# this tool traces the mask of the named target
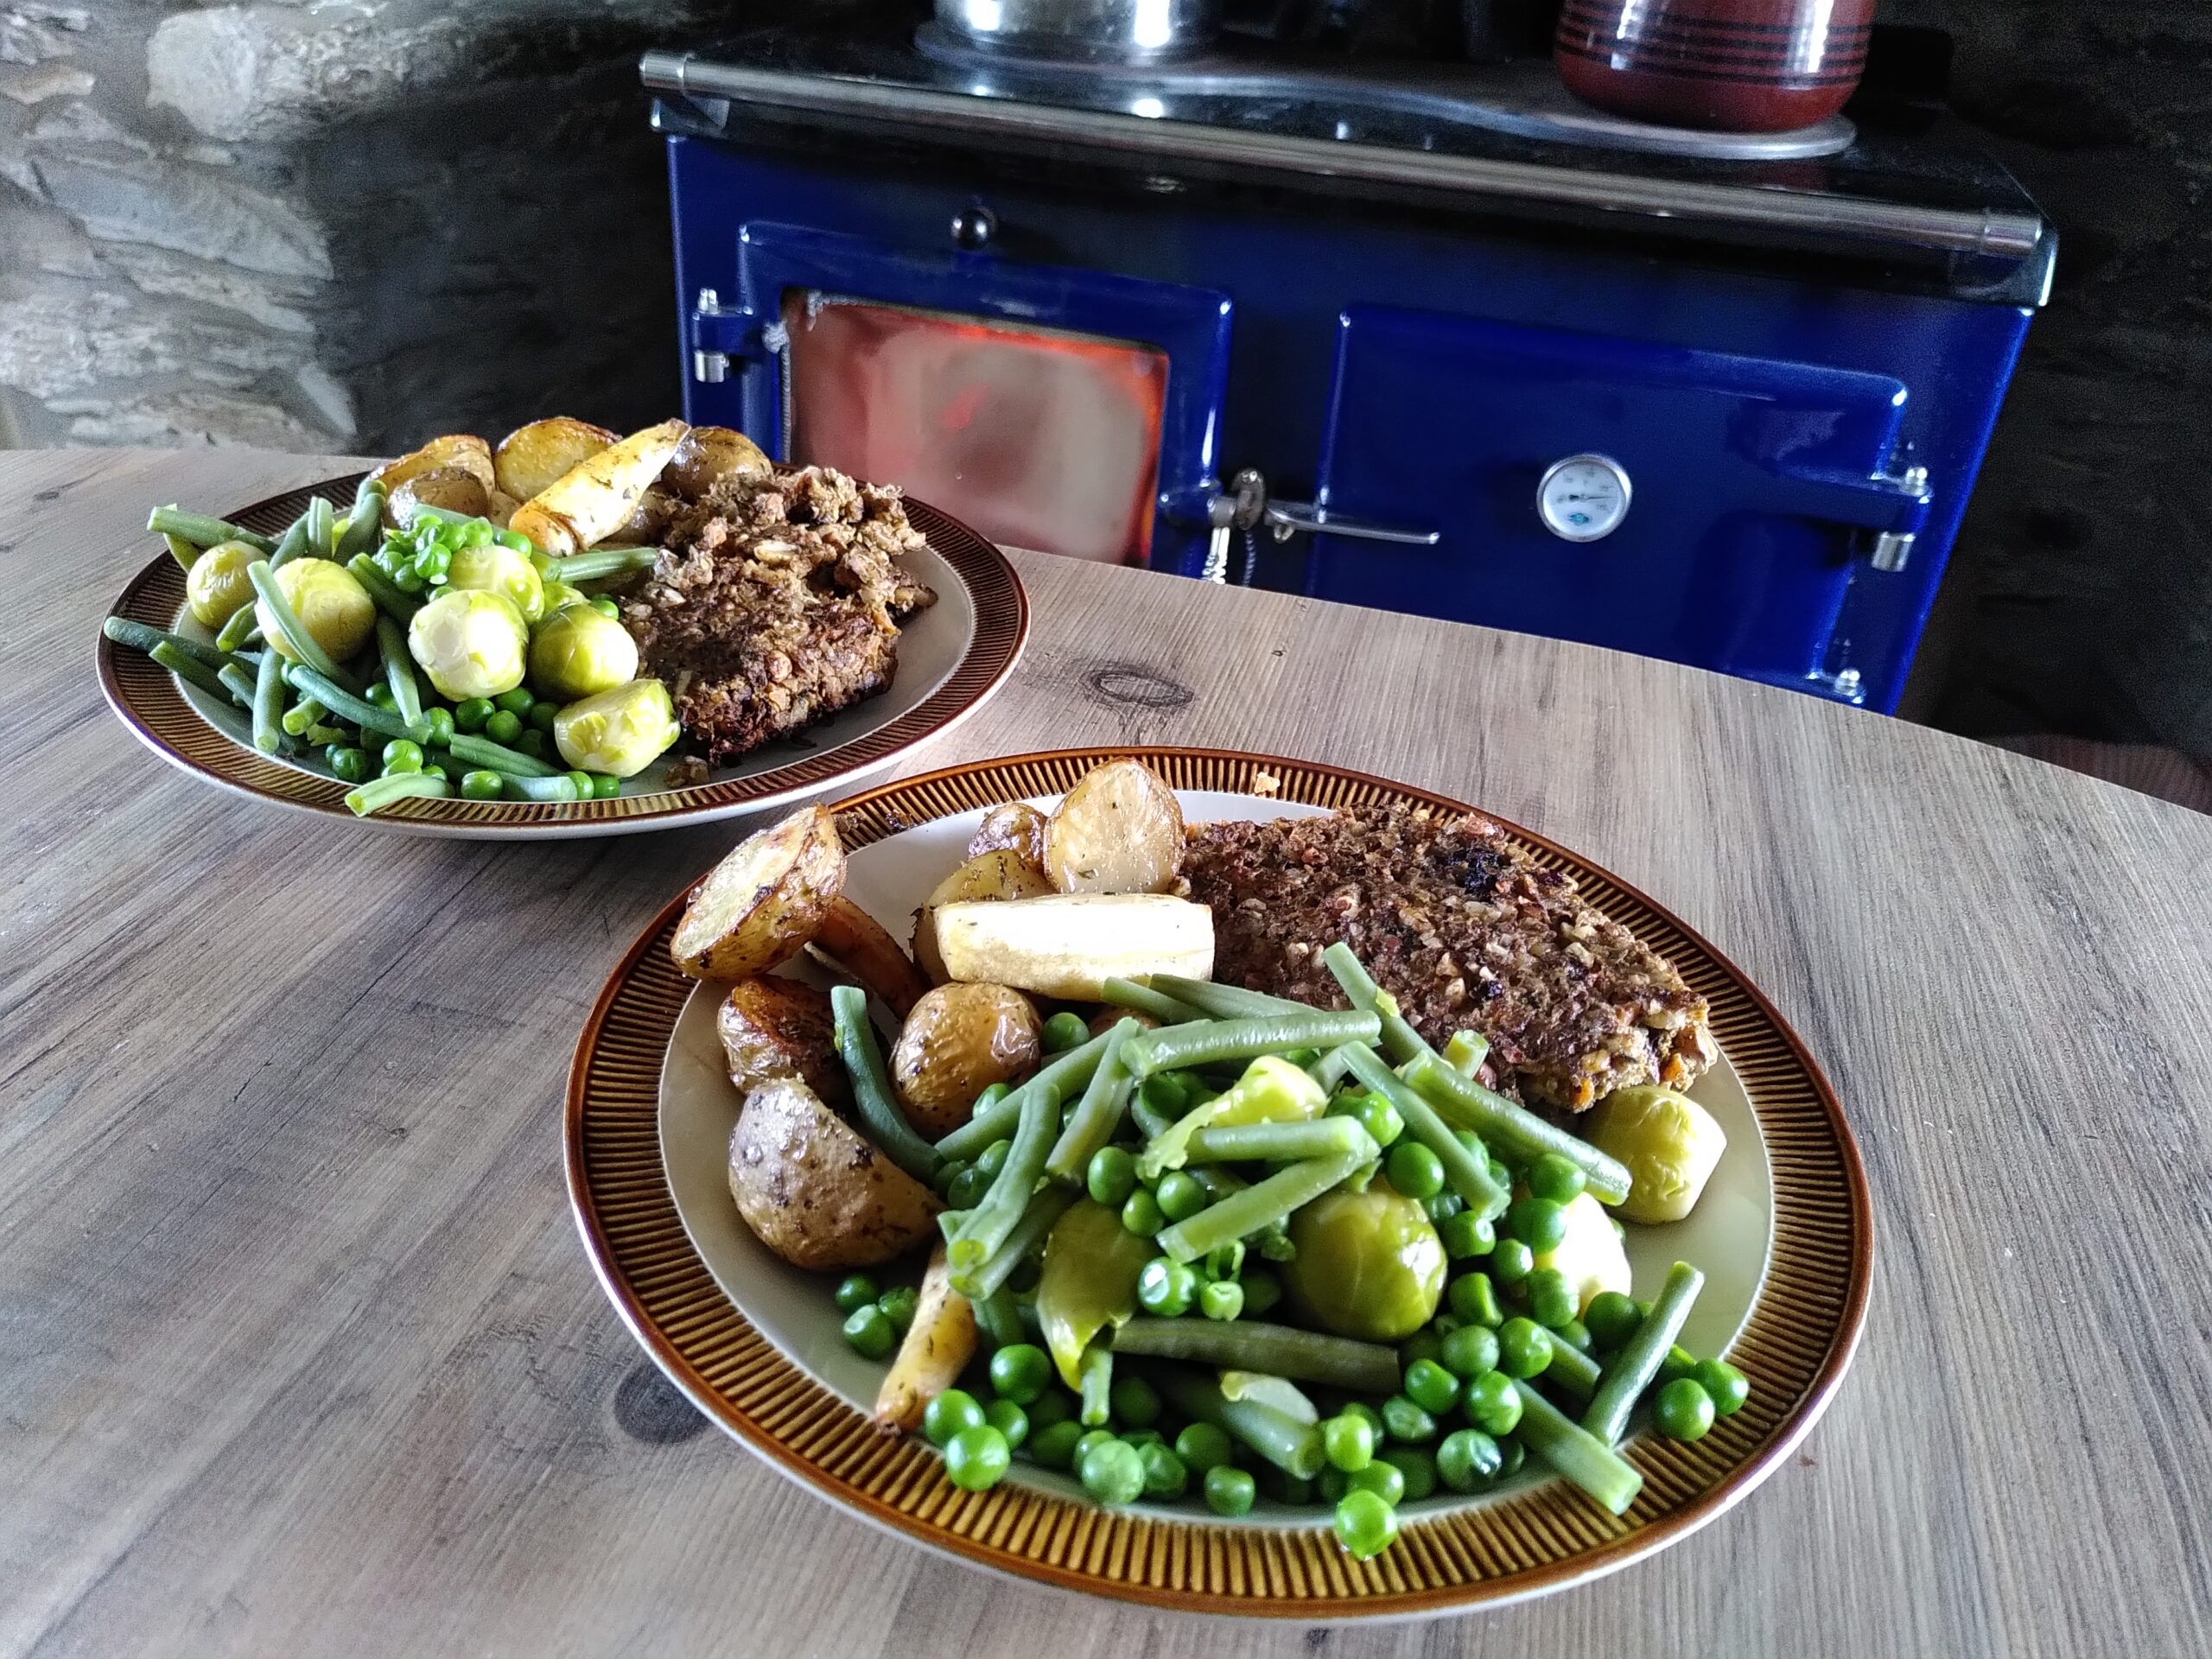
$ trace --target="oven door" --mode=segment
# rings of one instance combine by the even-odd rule
[[[1882,375],[1446,315],[1356,307],[1341,318],[1332,404],[1319,471],[1321,502],[1330,513],[1441,531],[1434,546],[1407,547],[1319,535],[1307,565],[1307,591],[1319,596],[1603,645],[1855,700],[1858,683],[1838,622],[1853,581],[1885,579],[1872,566],[1883,535],[1910,537],[1927,515],[1924,479],[1891,477],[1907,388]]]
[[[919,251],[786,223],[744,224],[738,246],[739,307],[694,312],[694,343],[736,367],[736,423],[779,460],[823,464],[902,487],[961,518],[994,540],[1073,556],[1197,574],[1205,556],[1205,530],[1164,518],[1158,505],[1210,494],[1225,386],[1231,309],[1226,296],[1194,288],[1011,261],[992,252]],[[700,417],[730,401],[717,387],[693,387]]]

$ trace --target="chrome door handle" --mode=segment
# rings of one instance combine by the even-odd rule
[[[1440,532],[1395,527],[1359,519],[1337,517],[1316,504],[1269,499],[1261,516],[1279,542],[1300,532],[1323,533],[1351,538],[1409,545],[1434,546],[1440,539]]]

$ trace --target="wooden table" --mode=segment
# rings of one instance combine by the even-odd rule
[[[1592,1586],[1487,1617],[1333,1632],[1155,1616],[984,1576],[883,1535],[801,1491],[704,1425],[644,1361],[593,1282],[563,1196],[558,1126],[568,1052],[592,996],[644,918],[733,841],[730,829],[509,848],[396,837],[245,806],[159,765],[102,708],[91,666],[97,620],[152,546],[139,529],[153,502],[225,508],[340,469],[300,457],[205,452],[0,454],[5,692],[4,1099],[0,1133],[0,1653],[400,1654],[1269,1655],[1388,1653],[2198,1656],[2212,1645],[2212,820],[1985,747],[1798,696],[1596,650],[1023,555],[1037,631],[1006,693],[914,765],[1103,741],[1230,745],[1356,766],[1477,801],[1581,849],[1691,918],[1769,991],[1823,1060],[1850,1110],[1874,1184],[1878,1262],[1871,1319],[1854,1373],[1791,1467],[1680,1548]]]

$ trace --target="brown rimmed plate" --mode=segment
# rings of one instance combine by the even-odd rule
[[[923,502],[907,500],[908,517],[929,545],[909,563],[939,599],[901,629],[898,671],[890,689],[795,736],[767,746],[696,785],[666,787],[664,761],[628,782],[616,798],[567,804],[411,798],[359,820],[343,804],[348,786],[322,769],[264,756],[251,748],[245,712],[207,696],[134,651],[99,637],[97,663],[104,695],[124,723],[159,756],[196,777],[248,798],[315,814],[414,833],[486,839],[555,838],[625,834],[754,813],[855,785],[889,766],[917,745],[950,731],[999,690],[1018,660],[1028,636],[1028,601],[1017,574],[995,546],[964,524]],[[184,613],[184,573],[165,553],[143,569],[111,607],[111,613],[204,639],[207,632]],[[351,504],[359,473],[277,495],[227,516],[231,521],[267,534],[281,533],[318,494],[343,509]]]
[[[864,1410],[880,1370],[842,1346],[827,1281],[786,1268],[751,1241],[721,1188],[721,1145],[739,1104],[716,1070],[710,1024],[715,996],[675,972],[666,946],[684,895],[676,898],[629,950],[593,1008],[573,1061],[565,1122],[567,1175],[582,1236],[610,1299],[651,1357],[705,1414],[784,1471],[864,1518],[971,1562],[1045,1582],[1172,1609],[1319,1621],[1464,1611],[1558,1590],[1628,1565],[1715,1518],[1780,1465],[1825,1408],[1851,1357],[1865,1313],[1872,1254],[1868,1188],[1838,1102],[1802,1044],[1737,968],[1643,894],[1541,836],[1507,826],[1539,861],[1568,870],[1593,903],[1666,954],[1708,1001],[1724,1060],[1694,1092],[1730,1129],[1731,1147],[1695,1216],[1674,1228],[1630,1229],[1638,1290],[1678,1254],[1700,1262],[1712,1281],[1691,1345],[1726,1356],[1752,1379],[1751,1402],[1692,1446],[1638,1435],[1623,1447],[1645,1484],[1621,1518],[1535,1468],[1491,1494],[1406,1504],[1400,1542],[1370,1563],[1352,1562],[1312,1511],[1258,1510],[1250,1522],[1217,1522],[1194,1508],[1101,1510],[1062,1478],[1028,1469],[983,1495],[955,1489],[926,1446],[875,1435]],[[1101,759],[1138,755],[1184,795],[1190,817],[1266,816],[1383,801],[1465,809],[1426,791],[1313,763],[1191,749],[1103,749],[1033,755],[949,768],[855,796],[836,809],[852,866],[847,891],[900,931],[899,901],[925,869],[944,868],[982,810],[1011,799],[1051,800]]]

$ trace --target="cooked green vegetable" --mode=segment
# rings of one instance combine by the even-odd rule
[[[494,696],[522,684],[529,634],[523,616],[510,601],[498,593],[475,589],[449,589],[430,601],[411,619],[407,634],[410,654],[442,696],[452,701],[472,696]]]
[[[1249,1370],[1368,1393],[1388,1394],[1399,1385],[1397,1354],[1389,1347],[1284,1325],[1243,1320],[1227,1323],[1173,1317],[1131,1319],[1114,1333],[1111,1344],[1116,1351],[1153,1357],[1194,1361],[1223,1369]]]
[[[1217,1427],[1277,1468],[1299,1479],[1310,1479],[1319,1471],[1325,1461],[1321,1432],[1316,1424],[1303,1421],[1276,1408],[1252,1399],[1230,1401],[1217,1383],[1198,1372],[1179,1367],[1166,1371],[1162,1382],[1167,1395],[1187,1417]]]
[[[259,556],[256,550],[242,542],[222,542],[200,554],[189,567],[186,583],[188,609],[194,619],[210,628],[226,623],[254,597],[254,588],[247,571]]]
[[[1381,1026],[1381,1047],[1395,1065],[1403,1065],[1419,1056],[1434,1054],[1430,1046],[1399,1013],[1395,1000],[1383,992],[1345,943],[1339,941],[1324,950],[1321,961],[1342,988],[1354,1008],[1376,1014]]]
[[[988,1295],[1005,1285],[1022,1262],[1033,1257],[1062,1214],[1072,1205],[1077,1194],[1058,1186],[1048,1186],[1035,1194],[1020,1222],[1003,1243],[971,1276],[977,1294]]]
[[[1605,1441],[1577,1425],[1525,1382],[1515,1382],[1523,1408],[1517,1431],[1525,1446],[1559,1472],[1617,1516],[1624,1513],[1642,1487],[1642,1475],[1611,1450]]]
[[[1373,1185],[1364,1192],[1333,1191],[1300,1209],[1288,1224],[1297,1254],[1282,1275],[1292,1303],[1310,1323],[1335,1334],[1369,1342],[1394,1343],[1411,1335],[1433,1318],[1444,1288],[1447,1265],[1440,1241],[1419,1205],[1383,1186]]]
[[[1064,1182],[1085,1178],[1096,1155],[1104,1151],[1125,1117],[1135,1084],[1124,1065],[1127,1040],[1141,1028],[1135,1019],[1123,1019],[1106,1033],[1103,1053],[1073,1112],[1049,1152],[1045,1166],[1047,1173]]]
[[[529,649],[529,675],[535,690],[563,703],[603,692],[627,683],[637,676],[639,651],[628,630],[587,602],[578,602],[549,613],[533,631]]]
[[[360,583],[343,567],[320,557],[299,557],[277,570],[264,562],[250,564],[246,572],[259,598],[256,620],[274,649],[323,673],[340,678],[339,664],[358,654],[371,639],[377,614],[374,603]]]
[[[103,620],[103,633],[113,643],[126,645],[150,655],[156,645],[166,645],[206,669],[211,677],[236,660],[233,656],[212,645],[164,631],[128,618],[111,614]]]
[[[1380,1027],[1372,1014],[1306,1011],[1205,1021],[1147,1031],[1128,1042],[1126,1059],[1132,1075],[1141,1078],[1162,1070],[1186,1070],[1304,1048],[1332,1047],[1347,1041],[1374,1038]]]
[[[659,556],[661,549],[642,547],[639,548],[601,548],[555,559],[552,563],[552,574],[560,581],[572,585],[638,572],[652,568]]]
[[[388,616],[378,616],[375,625],[375,635],[396,711],[411,725],[422,719],[423,703],[406,639],[397,622]]]
[[[448,740],[448,747],[459,759],[511,778],[539,779],[560,776],[559,768],[484,738],[457,731]]]
[[[444,779],[424,772],[391,774],[362,784],[345,796],[346,804],[358,815],[365,816],[402,799],[416,797],[440,798],[451,794],[450,784]]]
[[[930,1184],[940,1162],[938,1153],[915,1132],[897,1105],[867,1007],[867,993],[856,986],[843,983],[830,989],[836,1044],[851,1081],[855,1105],[868,1138],[904,1172],[925,1185]],[[1020,1217],[1019,1209],[967,1260],[977,1268],[1004,1240]],[[966,1229],[952,1246],[956,1263],[962,1260],[961,1247],[970,1237]]]
[[[572,803],[584,798],[572,774],[558,774],[550,777],[504,777],[501,793],[505,799],[543,804]]]
[[[287,686],[283,676],[283,660],[273,649],[264,652],[257,669],[251,702],[251,735],[255,748],[264,754],[276,754],[286,746],[282,722]]]
[[[621,778],[635,777],[672,745],[682,734],[669,692],[660,680],[642,677],[569,703],[560,710],[554,728],[554,741],[562,757],[572,766]]]
[[[291,664],[284,669],[285,677],[296,690],[317,699],[334,715],[368,731],[374,731],[388,736],[408,738],[419,743],[428,736],[428,727],[403,721],[394,710],[385,709],[356,696],[334,680],[302,664]]]
[[[1224,1019],[1277,1014],[1313,1012],[1306,1004],[1224,983],[1167,974],[1149,975],[1145,982],[1152,988],[1213,1018]]]
[[[1024,1090],[1049,1086],[1059,1091],[1062,1098],[1087,1084],[1096,1068],[1101,1064],[1112,1036],[1109,1032],[1093,1039],[1078,1048],[1057,1057],[1017,1089],[988,1105],[979,1103],[969,1122],[938,1141],[935,1149],[942,1158],[974,1159],[994,1141],[1011,1137],[1020,1121]]]
[[[1079,1386],[1078,1361],[1102,1330],[1127,1321],[1136,1311],[1138,1278],[1155,1251],[1152,1241],[1127,1231],[1115,1210],[1080,1198],[1056,1222],[1048,1236],[1035,1302],[1041,1333],[1064,1381],[1071,1387]]]
[[[346,561],[346,568],[359,582],[381,612],[403,624],[410,623],[425,601],[401,588],[365,554],[357,554]]]
[[[355,555],[365,555],[378,543],[382,512],[387,497],[372,476],[363,479],[346,520],[338,532],[332,556],[341,563],[349,563]]]
[[[1651,1311],[1606,1366],[1583,1419],[1583,1426],[1602,1442],[1609,1445],[1619,1440],[1637,1401],[1657,1376],[1703,1286],[1704,1275],[1692,1265],[1678,1262],[1673,1265]]]
[[[447,565],[446,582],[452,591],[477,591],[498,594],[510,602],[526,626],[537,623],[545,614],[543,578],[527,554],[491,541],[451,548]]]
[[[276,545],[270,538],[228,522],[204,515],[185,512],[172,505],[156,508],[150,514],[146,529],[152,533],[176,537],[203,550],[229,540],[245,543],[265,556]]]
[[[1173,1259],[1187,1262],[1202,1257],[1217,1246],[1243,1238],[1293,1213],[1334,1187],[1377,1155],[1370,1142],[1360,1150],[1335,1159],[1314,1160],[1287,1166],[1264,1179],[1227,1196],[1190,1219],[1175,1224],[1159,1234],[1160,1248]]]
[[[1153,1018],[1165,1024],[1184,1023],[1205,1017],[1200,1011],[1167,995],[1127,979],[1110,977],[1102,982],[1103,998],[1107,1004]]]
[[[1327,1107],[1326,1096],[1304,1071],[1277,1056],[1263,1055],[1254,1059],[1230,1090],[1204,1101],[1160,1133],[1153,1135],[1137,1160],[1140,1177],[1155,1180],[1166,1171],[1179,1167],[1185,1160],[1189,1137],[1200,1128],[1308,1120],[1320,1117]]]
[[[1620,1162],[1565,1129],[1560,1128],[1517,1103],[1461,1074],[1439,1057],[1422,1054],[1407,1065],[1404,1082],[1454,1127],[1469,1129],[1512,1159],[1529,1163],[1547,1153],[1555,1153],[1583,1170],[1589,1191],[1603,1203],[1619,1204],[1632,1186],[1629,1170]]]
[[[1357,1121],[1348,1116],[1297,1122],[1271,1122],[1201,1128],[1190,1134],[1185,1143],[1185,1160],[1198,1164],[1243,1161],[1291,1161],[1313,1158],[1334,1158],[1357,1152],[1372,1141]]]
[[[1477,1214],[1489,1219],[1505,1211],[1509,1195],[1491,1175],[1486,1164],[1461,1143],[1430,1105],[1382,1065],[1379,1058],[1363,1044],[1344,1045],[1350,1071],[1370,1090],[1388,1098],[1405,1125],[1407,1134],[1437,1157],[1452,1191]]]

